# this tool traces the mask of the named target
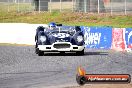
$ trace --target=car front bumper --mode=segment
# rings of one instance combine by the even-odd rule
[[[55,42],[57,43],[53,43],[52,45],[38,45],[38,49],[42,51],[48,51],[46,52],[52,51],[50,52],[55,51],[57,51],[55,52],[59,51],[72,52],[81,51],[85,48],[83,44],[83,46],[73,45],[69,42]]]

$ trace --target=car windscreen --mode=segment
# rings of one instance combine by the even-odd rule
[[[75,27],[57,27],[59,28],[55,28],[49,32],[56,33],[64,33],[71,32],[75,31]]]

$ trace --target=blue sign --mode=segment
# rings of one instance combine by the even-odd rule
[[[86,48],[97,48],[110,49],[111,48],[112,40],[112,27],[89,27],[81,26],[81,30],[82,30],[84,34],[85,44]]]
[[[127,46],[132,45],[132,28],[126,28],[125,35],[126,48],[130,48]]]

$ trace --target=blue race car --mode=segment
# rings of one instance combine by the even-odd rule
[[[46,28],[42,26],[40,26],[36,29],[35,42],[36,42],[35,49],[36,54],[38,54],[38,56],[43,56],[44,54],[44,52],[58,52],[62,53],[69,52],[76,52],[77,55],[84,55],[84,36],[82,32],[81,33],[81,28],[78,26],[62,26],[59,25],[57,26],[51,30],[50,28]]]

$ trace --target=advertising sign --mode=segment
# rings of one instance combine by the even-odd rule
[[[124,34],[125,28],[113,28],[112,33],[112,49],[116,50],[121,51],[125,50],[125,38]]]
[[[85,47],[88,48],[97,48],[110,49],[111,48],[112,38],[112,28],[110,27],[88,27],[82,26],[81,28],[84,34],[85,42]]]
[[[132,28],[126,28],[125,35],[126,48],[132,49]]]

